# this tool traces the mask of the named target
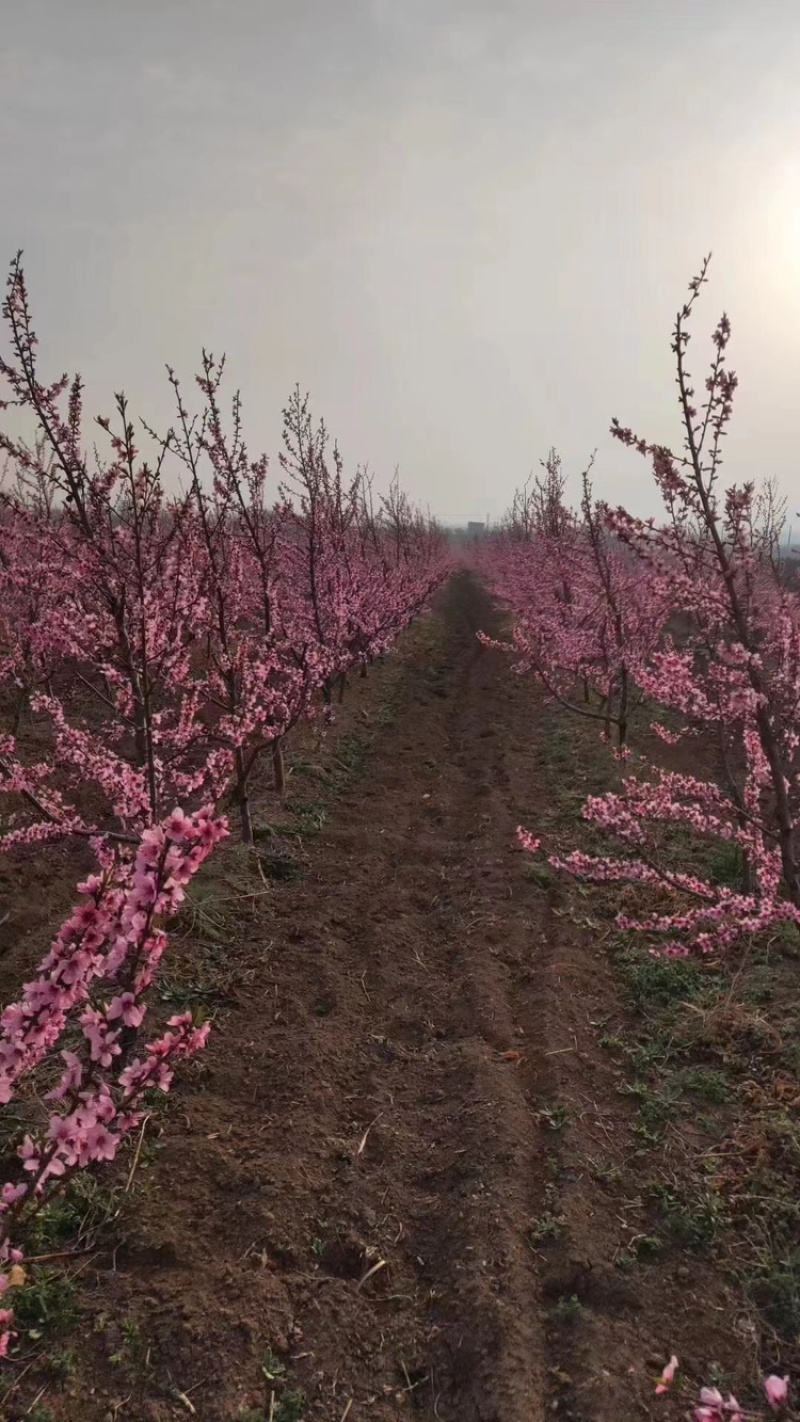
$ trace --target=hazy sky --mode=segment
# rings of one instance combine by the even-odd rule
[[[281,408],[297,380],[337,436],[348,464],[365,461],[385,480],[397,462],[409,492],[446,520],[499,516],[528,472],[554,443],[575,474],[597,446],[596,489],[640,512],[656,512],[644,461],[613,443],[606,430],[614,414],[652,439],[678,442],[669,328],[689,280],[710,248],[715,260],[697,319],[694,370],[702,378],[709,332],[724,307],[733,321],[732,362],[742,382],[727,468],[739,478],[776,472],[797,501],[796,452],[800,443],[800,15],[794,0],[235,0],[20,0],[4,13],[0,62],[0,253],[5,261],[23,246],[45,373],[82,369],[92,412],[110,410],[112,391],[124,386],[136,410],[163,426],[171,408],[162,372],[167,360],[189,381],[202,345],[228,353],[231,372],[242,389],[250,448],[278,452]]]

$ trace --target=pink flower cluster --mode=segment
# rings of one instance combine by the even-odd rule
[[[692,1422],[756,1422],[764,1415],[744,1408],[730,1392],[725,1397],[717,1387],[704,1386],[700,1389],[699,1400],[691,1412]],[[763,1387],[766,1400],[773,1414],[784,1414],[789,1398],[789,1378],[771,1374],[764,1378]],[[656,1383],[655,1391],[658,1396],[672,1392],[679,1366],[678,1358],[673,1354]]]
[[[196,1026],[189,1012],[171,1017],[164,1033],[149,1042],[138,1057],[132,1053],[147,1010],[146,996],[168,942],[158,920],[174,911],[184,898],[185,886],[228,829],[208,808],[187,816],[178,808],[162,824],[145,831],[133,857],[101,849],[102,869],[78,886],[83,900],[61,927],[34,980],[25,985],[20,999],[0,1015],[0,1103],[9,1103],[32,1072],[49,1077],[59,1054],[62,1063],[56,1080],[44,1094],[52,1112],[38,1130],[27,1133],[18,1150],[22,1172],[19,1179],[7,1182],[0,1192],[0,1262],[19,1262],[21,1255],[10,1243],[13,1224],[77,1169],[113,1159],[124,1136],[142,1122],[141,1100],[148,1090],[169,1091],[175,1062],[200,1050],[206,1043],[210,1024]],[[10,1316],[6,1309],[1,1318],[0,1354],[8,1348]],[[9,1285],[0,1277],[0,1294]]]

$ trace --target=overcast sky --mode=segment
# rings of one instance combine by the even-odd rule
[[[231,372],[242,389],[250,448],[278,454],[281,406],[298,381],[339,441],[347,463],[366,461],[384,481],[397,463],[410,494],[447,520],[500,516],[518,485],[554,443],[575,475],[597,446],[596,490],[641,512],[656,512],[644,461],[610,441],[608,425],[614,414],[652,440],[678,442],[669,328],[689,280],[710,248],[715,255],[692,349],[699,378],[708,359],[707,337],[723,307],[733,322],[732,362],[743,382],[727,452],[729,474],[742,478],[776,472],[796,502],[800,412],[800,8],[789,0],[330,0],[19,0],[4,13],[0,65],[0,256],[24,248],[44,372],[84,371],[92,412],[109,410],[112,391],[124,386],[136,409],[163,426],[170,412],[163,363],[191,378],[202,345],[228,353]]]

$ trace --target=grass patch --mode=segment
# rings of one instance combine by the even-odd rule
[[[707,876],[712,883],[725,886],[737,891],[742,892],[744,867],[742,852],[740,846],[735,842],[721,840],[713,844],[706,853]]]
[[[259,861],[263,872],[267,879],[277,882],[293,882],[299,879],[303,873],[303,865],[297,857],[287,852],[277,852],[266,854],[260,854]]]
[[[74,1284],[64,1273],[52,1268],[34,1266],[27,1284],[14,1290],[13,1303],[16,1328],[31,1339],[38,1340],[46,1329],[68,1328],[76,1323],[76,1292]]]
[[[739,1278],[746,1291],[765,1319],[781,1338],[794,1340],[800,1336],[800,1247],[792,1249],[785,1257],[772,1256],[749,1268],[740,1272]]]
[[[526,864],[525,873],[527,879],[541,889],[548,890],[552,889],[556,882],[554,874],[547,864],[536,860]]]
[[[611,928],[606,940],[620,991],[620,1010],[594,1023],[598,1042],[620,1068],[620,1089],[634,1104],[634,1149],[622,1170],[610,1165],[592,1172],[597,1182],[628,1193],[642,1233],[624,1240],[615,1261],[620,1268],[635,1268],[660,1255],[705,1256],[740,1289],[742,1310],[755,1334],[763,1340],[763,1365],[783,1371],[800,1366],[800,998],[798,991],[800,935],[794,925],[783,925],[721,958],[673,959],[653,957],[640,937]],[[542,770],[554,779],[546,829],[556,852],[616,853],[617,849],[591,825],[575,822],[576,802],[590,784],[592,794],[616,789],[621,771],[597,744],[594,730],[553,711],[542,753]],[[663,863],[739,892],[744,868],[738,845],[707,840],[681,825],[657,827]],[[590,894],[592,920],[613,920],[621,910],[635,918],[676,908],[667,890],[629,886],[587,886],[556,875],[563,917],[586,924],[585,897]],[[704,748],[686,745],[686,769],[692,774],[693,757]],[[649,734],[641,724],[636,736],[647,755]],[[645,1187],[631,1175],[644,1169],[651,1180]],[[555,1207],[541,1215],[545,1226],[557,1213]]]
[[[183,1011],[196,1006],[209,1007],[220,1001],[221,995],[217,990],[200,982],[188,981],[184,982],[173,976],[164,975],[158,983],[157,992],[158,998],[172,1009]]]
[[[651,1186],[650,1195],[671,1238],[683,1247],[693,1251],[700,1251],[708,1247],[718,1234],[731,1220],[721,1195],[711,1188],[697,1190],[692,1183],[688,1187],[682,1183],[669,1185],[663,1182],[656,1182]]]
[[[660,1011],[666,1007],[677,1007],[687,1002],[694,1003],[706,1000],[719,984],[718,972],[690,959],[673,959],[657,958],[637,948],[623,947],[616,959],[621,978],[625,1001],[637,1014],[645,1015]]]
[[[734,1095],[731,1084],[726,1075],[717,1068],[701,1066],[687,1066],[673,1073],[670,1079],[672,1086],[682,1095],[714,1105],[722,1105],[732,1100]]]
[[[637,1104],[637,1115],[633,1128],[636,1135],[649,1144],[656,1144],[660,1139],[666,1123],[675,1116],[677,1107],[677,1096],[664,1089],[658,1091],[641,1080],[622,1084],[620,1091],[633,1097]]]

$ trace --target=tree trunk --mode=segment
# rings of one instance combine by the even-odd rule
[[[239,807],[242,842],[246,844],[252,844],[254,839],[247,780],[247,772],[242,751],[237,749],[235,755],[236,784],[235,791],[235,798]]]
[[[286,782],[285,765],[283,752],[282,737],[273,743],[272,751],[275,789],[282,802],[285,798],[286,788]]]

